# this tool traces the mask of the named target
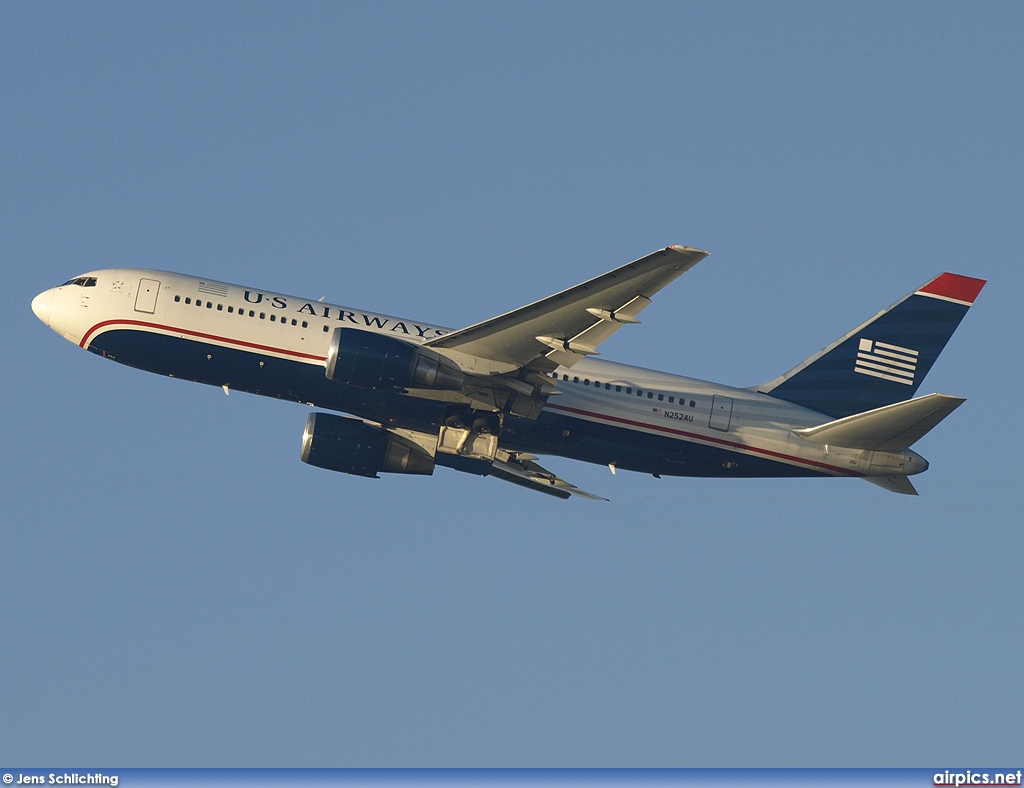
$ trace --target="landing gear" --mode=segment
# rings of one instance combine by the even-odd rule
[[[495,458],[502,426],[502,414],[485,411],[473,411],[466,409],[453,409],[445,418],[439,433],[437,451],[443,453],[492,462]]]

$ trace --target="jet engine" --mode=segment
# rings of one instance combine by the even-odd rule
[[[377,472],[431,475],[434,469],[434,459],[418,446],[382,429],[358,420],[324,413],[313,413],[308,416],[303,436],[301,458],[303,462],[326,469],[378,479]]]
[[[388,336],[350,328],[337,328],[334,332],[326,363],[326,376],[332,380],[365,388],[398,390],[412,388],[460,391],[466,376],[456,363],[437,353]]]

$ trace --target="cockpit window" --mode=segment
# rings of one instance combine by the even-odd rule
[[[86,287],[91,287],[96,286],[97,281],[96,277],[77,277],[66,282],[61,285],[62,286],[74,285]]]

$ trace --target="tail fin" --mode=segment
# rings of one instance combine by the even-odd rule
[[[948,273],[943,273],[773,381],[757,387],[757,391],[840,418],[912,398],[931,367],[985,284],[984,280]]]

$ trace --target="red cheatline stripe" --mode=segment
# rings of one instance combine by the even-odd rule
[[[546,407],[604,420],[682,436],[703,442],[718,444],[745,451],[761,454],[788,461],[805,465],[809,465],[852,476],[863,476],[859,472],[760,448],[671,428],[631,420],[549,403]]]
[[[958,301],[971,306],[987,281],[946,272],[940,275],[925,285],[917,292],[921,294],[929,294]]]
[[[88,330],[79,345],[85,349],[91,336],[100,329],[113,325],[125,325],[156,329],[222,342],[243,347],[322,362],[326,361],[325,357],[251,342],[179,328],[167,326],[145,321],[117,319],[100,322]]]

